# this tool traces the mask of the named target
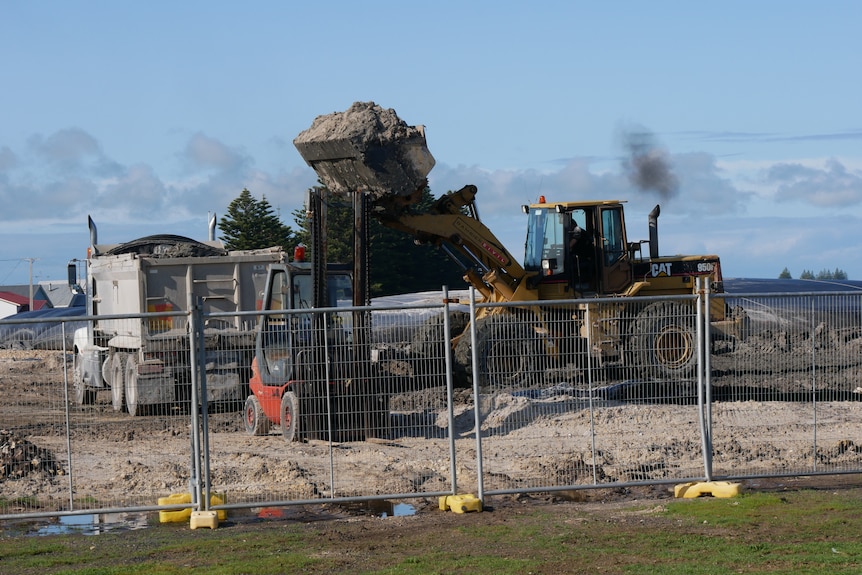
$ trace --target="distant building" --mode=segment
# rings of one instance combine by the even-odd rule
[[[7,317],[25,311],[30,311],[30,285],[0,286],[0,318]],[[33,309],[38,310],[46,307],[50,309],[53,305],[46,293],[40,285],[33,285]]]
[[[66,281],[50,280],[46,281],[40,281],[38,285],[42,289],[51,305],[52,308],[65,307],[69,306],[72,299],[73,293],[69,285]]]

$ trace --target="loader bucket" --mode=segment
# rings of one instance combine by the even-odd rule
[[[436,162],[425,144],[424,126],[409,126],[391,109],[384,109],[372,102],[356,102],[347,110],[317,117],[309,128],[294,138],[294,145],[308,165],[313,168],[322,182],[332,193],[365,192],[377,198],[389,196],[409,196],[425,184],[425,179]]]

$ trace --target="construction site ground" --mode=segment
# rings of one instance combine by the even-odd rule
[[[119,493],[169,494],[188,490],[190,444],[188,418],[133,417],[111,410],[109,392],[102,391],[95,406],[71,409],[75,484],[86,486],[86,496],[98,500]],[[4,351],[0,353],[0,392],[7,404],[1,428],[5,429],[5,438],[27,443],[43,464],[35,467],[29,460],[17,468],[4,447],[4,475],[0,480],[0,500],[48,496],[61,500],[67,499],[68,482],[62,456],[66,450],[64,419],[56,397],[64,356],[56,351]],[[287,444],[278,433],[255,438],[244,431],[240,412],[212,413],[209,424],[214,487],[248,500],[274,489],[298,500],[330,496],[329,442],[320,440]],[[573,468],[568,440],[588,436],[591,423],[586,408],[524,418],[530,402],[523,397],[501,396],[485,408],[485,425],[504,430],[506,421],[520,421],[485,455],[494,461],[485,483],[486,491],[510,486],[513,477],[532,477],[562,485],[589,483],[594,479],[590,467]],[[448,450],[446,436],[428,437],[427,427],[409,431],[410,414],[392,413],[399,424],[397,437],[342,442],[335,446],[336,496],[445,491],[450,488]],[[675,404],[624,404],[600,411],[604,462],[632,462],[627,472],[614,464],[596,471],[600,481],[628,481],[650,478],[640,474],[655,454],[645,452],[644,446],[662,446],[663,453],[673,453],[677,467],[667,473],[702,473],[703,460],[692,411]],[[716,418],[731,409],[735,421],[744,423],[744,437],[715,435],[715,458],[725,470],[744,470],[777,463],[793,470],[810,467],[811,454],[797,446],[811,446],[811,403],[743,400],[717,403],[712,409]],[[859,469],[862,402],[850,400],[817,403],[817,420],[829,428],[821,434],[818,465]],[[475,490],[476,473],[471,394],[464,389],[455,394],[455,429],[459,442],[458,481],[467,490]],[[629,497],[632,490],[597,489],[554,495],[587,502]],[[638,496],[670,496],[672,484],[643,488]],[[410,499],[417,509],[437,507],[436,497]],[[788,381],[788,390],[798,391],[799,381]],[[823,377],[847,378],[840,370]],[[446,417],[444,403],[436,417]],[[76,420],[90,423],[76,426]]]

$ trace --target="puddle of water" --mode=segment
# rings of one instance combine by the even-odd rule
[[[72,534],[96,535],[104,533],[147,528],[156,524],[155,514],[150,513],[108,513],[104,514],[89,514],[61,516],[53,518],[14,520],[0,524],[0,534],[8,534],[14,536],[28,535],[42,536]],[[416,508],[408,503],[379,500],[347,504],[342,508],[384,518],[416,515]],[[259,519],[279,520],[299,518],[308,519],[309,514],[307,510],[288,507],[264,507],[255,512],[248,512],[249,516]],[[337,517],[329,513],[318,512],[309,512],[310,516],[324,519]],[[232,510],[233,520],[243,520],[244,514],[239,510]]]
[[[371,500],[373,501],[338,504],[335,508],[345,510],[350,514],[371,515],[385,518],[386,517],[411,516],[416,514],[416,509],[413,505],[401,502],[397,503],[385,500]],[[296,507],[266,507],[258,509],[253,515],[258,519],[273,520],[278,520],[302,518],[306,520],[310,517],[321,519],[328,519],[335,518],[340,514],[318,509],[311,510],[304,508],[297,509]]]
[[[359,503],[359,508],[372,514],[377,516],[384,517],[411,516],[415,514],[416,510],[414,506],[403,502],[396,503],[391,501],[383,500],[374,500],[366,502]]]
[[[38,536],[72,534],[96,535],[109,532],[138,529],[149,527],[149,518],[147,513],[109,513],[105,514],[92,514],[61,516],[54,518],[35,520],[22,519],[8,523],[5,527],[12,535],[34,535]]]

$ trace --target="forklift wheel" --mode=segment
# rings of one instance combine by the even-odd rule
[[[299,412],[298,411],[298,400],[296,394],[290,391],[285,391],[282,397],[281,403],[280,420],[282,432],[285,441],[290,442],[297,440],[298,436],[297,432]]]
[[[244,424],[246,432],[250,435],[257,436],[266,435],[269,431],[270,427],[270,423],[263,411],[258,399],[253,395],[249,395],[245,403],[244,416]]]

